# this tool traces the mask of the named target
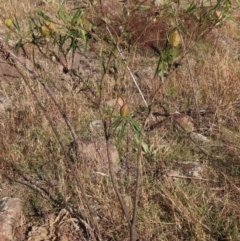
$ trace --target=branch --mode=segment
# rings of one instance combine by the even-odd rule
[[[17,65],[15,60],[21,64],[29,73],[31,73],[34,78],[42,85],[57,107],[70,131],[77,148],[75,148],[75,155],[77,159],[79,155],[79,146],[77,140],[77,136],[66,114],[61,107],[48,87],[37,75],[35,72],[27,68],[27,66],[21,62],[19,58],[9,51],[5,49],[1,41],[0,42],[0,53],[2,57],[6,60],[8,64],[14,67],[20,75],[39,105],[50,124],[52,129],[58,140],[66,158],[65,163],[70,169],[77,183],[77,185],[80,189],[84,202],[87,208],[90,215],[90,223],[95,231],[97,239],[93,236],[94,240],[101,240],[99,231],[97,223],[94,212],[90,206],[85,191],[81,182],[76,172],[75,168],[69,159],[62,142],[61,143],[60,137],[49,116],[45,108],[38,99],[36,94],[30,85],[24,73],[20,69]]]

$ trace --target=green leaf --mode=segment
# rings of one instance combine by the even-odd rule
[[[66,54],[68,54],[70,50],[73,50],[73,53],[78,47],[79,49],[78,44],[78,40],[76,38],[72,37],[71,38],[71,42],[69,46],[66,50]]]
[[[154,77],[158,76],[159,72],[160,72],[160,68],[162,61],[162,57],[160,56],[158,61],[155,73]]]
[[[20,38],[20,39],[15,46],[16,53],[17,51],[18,53],[19,48],[23,47],[22,46],[22,38]]]
[[[193,3],[191,3],[186,10],[186,12],[190,12],[189,13],[194,11],[196,9],[196,5]]]
[[[114,130],[115,133],[116,128],[120,125],[123,120],[124,119],[120,116],[117,116],[115,121],[111,124],[111,126]]]
[[[133,119],[131,118],[129,118],[128,121],[130,122],[132,129],[133,130],[135,134],[139,135],[141,133],[141,129],[139,123]]]
[[[149,149],[148,146],[148,144],[144,142],[142,142],[141,145],[143,149],[144,152],[147,153]]]
[[[38,66],[37,65],[35,58],[35,52],[33,47],[32,50],[32,57],[34,65],[34,66]]]
[[[125,131],[127,123],[128,122],[124,122],[122,125],[119,133],[118,142],[119,143],[122,141]]]
[[[18,31],[19,33],[20,31],[20,26],[18,20],[16,16],[14,16],[14,20],[15,20],[13,23],[15,27]]]
[[[51,19],[51,18],[41,11],[39,11],[38,14],[40,16],[45,20],[50,21]]]
[[[81,8],[78,8],[71,20],[71,23],[74,24],[82,26],[82,13]]]
[[[61,8],[60,9],[57,14],[58,14],[58,18],[62,20],[66,23],[66,22],[69,23],[70,23],[72,19],[71,15],[70,15],[65,11]]]

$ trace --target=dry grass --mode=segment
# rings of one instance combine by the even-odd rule
[[[58,104],[62,107],[79,137],[103,134],[103,129],[93,134],[89,127],[91,121],[103,118],[110,122],[112,107],[105,107],[104,102],[120,96],[128,102],[134,119],[142,125],[148,113],[137,90],[106,29],[107,22],[116,42],[123,51],[132,72],[141,75],[137,80],[148,103],[152,100],[155,91],[160,88],[152,105],[152,112],[156,118],[153,124],[149,117],[149,126],[154,126],[144,130],[143,140],[150,148],[143,151],[141,174],[142,181],[139,191],[139,206],[137,216],[136,227],[140,240],[240,240],[239,190],[240,186],[239,133],[239,95],[240,65],[239,26],[229,20],[219,26],[201,39],[195,34],[189,35],[196,26],[194,20],[181,11],[177,17],[185,18],[184,23],[190,28],[188,33],[182,32],[184,41],[193,43],[188,55],[195,87],[193,88],[185,58],[174,57],[166,70],[167,77],[163,84],[159,77],[153,77],[159,59],[158,52],[162,51],[167,42],[168,35],[174,27],[174,19],[171,14],[163,14],[161,9],[157,14],[152,6],[149,10],[133,11],[125,20],[122,18],[121,5],[108,4],[100,8],[90,6],[84,10],[83,30],[91,32],[88,50],[83,52],[84,41],[79,38],[80,52],[78,56],[81,75],[81,81],[75,76],[62,72],[63,66],[58,62],[52,62],[49,51],[58,49],[49,43],[42,48],[47,55],[45,56],[38,52],[35,58],[42,68],[35,70],[39,77],[34,79],[22,68],[38,99],[33,96],[29,88],[21,78],[15,78],[8,81],[1,75],[0,89],[10,100],[10,106],[7,111],[1,112],[0,138],[1,196],[8,196],[20,197],[24,204],[25,226],[22,231],[28,227],[45,226],[58,239],[65,234],[66,240],[101,240],[129,240],[129,228],[113,188],[110,176],[100,175],[89,170],[83,173],[79,163],[69,149],[72,137],[57,107],[37,79],[41,79],[52,91]],[[128,129],[121,143],[117,144],[118,137],[116,133],[111,136],[111,140],[117,145],[120,155],[121,170],[117,175],[117,182],[128,213],[131,217],[134,203],[137,156],[137,145],[133,131]],[[39,18],[32,2],[21,3],[10,1],[3,6],[5,14],[2,18],[15,15],[23,29],[27,32],[29,17]],[[199,162],[203,167],[201,179],[185,178],[165,175],[167,170],[177,171],[179,162]],[[208,138],[208,142],[196,141],[180,128],[175,126],[174,111],[190,115],[195,125],[195,132],[202,134]],[[48,3],[37,7],[53,18],[62,33],[66,24],[56,18],[56,11],[60,5]],[[79,182],[82,186],[95,220],[95,231]],[[9,31],[1,22],[1,38],[4,39]],[[71,57],[67,57],[67,64],[60,52],[61,62],[70,68]],[[65,5],[69,12],[73,11],[73,3],[69,1]],[[27,240],[29,232],[24,230],[26,236],[19,235],[16,239]],[[12,32],[11,39],[15,44],[19,37]],[[208,22],[199,29],[200,33],[210,26]],[[232,12],[237,22],[240,17],[237,12]],[[175,68],[173,62],[181,62],[181,66]],[[118,29],[124,25],[125,34]],[[198,105],[198,111],[194,101],[193,92]],[[45,113],[41,110],[39,103],[46,109]],[[156,23],[150,18],[158,16]],[[60,136],[55,136],[54,128]],[[102,91],[98,84],[102,82]],[[180,46],[177,52],[183,51]],[[91,17],[92,24],[88,21]]]

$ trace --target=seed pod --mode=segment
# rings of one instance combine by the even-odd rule
[[[50,30],[47,26],[43,25],[42,25],[40,29],[40,31],[43,36],[47,36],[50,35]]]
[[[12,27],[12,19],[8,18],[7,17],[4,21],[5,26],[9,28]]]
[[[45,24],[49,29],[51,33],[51,34],[55,32],[56,28],[54,23],[50,22],[45,22]]]
[[[126,103],[124,104],[123,105],[120,109],[120,116],[124,117],[128,115],[129,109],[128,111],[128,106]]]
[[[170,44],[172,47],[176,47],[180,44],[181,40],[178,30],[175,30],[170,34],[169,39]]]
[[[55,27],[54,23],[46,21],[42,26],[41,25],[40,31],[43,36],[47,36],[54,33],[55,31]]]

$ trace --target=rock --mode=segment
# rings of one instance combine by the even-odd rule
[[[69,234],[68,232],[74,231],[71,228],[72,224],[77,221],[75,218],[70,217],[70,216],[69,212],[65,209],[63,209],[56,215],[52,213],[46,216],[45,217],[45,221],[43,225],[39,226],[34,226],[30,227],[30,229],[27,235],[27,241],[48,241],[53,240],[64,241],[73,240],[68,236],[64,234]],[[73,228],[76,230],[76,227]]]
[[[184,114],[176,113],[175,113],[173,117],[173,125],[175,130],[180,128],[179,127],[179,126],[183,129],[188,133],[189,133],[193,132],[195,128],[194,129],[194,124],[192,119],[191,117]]]
[[[45,227],[34,227],[36,226],[32,227],[31,231],[29,232],[27,241],[35,241],[50,240],[49,237],[49,232],[47,228]]]
[[[189,177],[202,178],[203,172],[204,174],[204,169],[203,165],[196,161],[194,162],[178,162],[177,164],[179,172],[183,175]]]
[[[175,181],[176,180],[179,178],[188,178],[201,179],[205,171],[205,169],[203,165],[196,161],[197,162],[190,162],[186,161],[186,162],[179,161],[174,164],[174,169],[176,170],[170,169],[168,169],[164,170],[163,175],[169,182],[171,179]]]
[[[107,147],[105,139],[101,137],[97,137],[95,136],[93,137],[79,138],[78,143],[80,153],[80,157],[79,159],[84,168],[88,169],[92,171],[104,173],[109,173],[109,168],[107,151]],[[116,146],[111,143],[109,143],[109,155],[111,159],[112,166],[115,173],[118,172],[119,168],[120,168],[119,161],[119,154],[117,149]],[[74,142],[70,144],[72,148],[76,148],[76,144]]]
[[[17,198],[13,198],[5,197],[0,200],[0,240],[3,241],[8,241],[13,240],[13,233],[14,225],[18,223],[18,219],[20,218],[21,212],[21,200]]]
[[[94,133],[97,132],[102,131],[104,130],[104,126],[102,120],[95,120],[91,122],[89,126],[90,131]]]
[[[149,80],[153,79],[153,78],[155,74],[155,70],[156,72],[155,68],[151,67],[145,67],[147,68],[143,68],[138,70],[134,73],[137,78],[141,80],[146,80],[151,79]]]
[[[117,106],[116,104],[117,100],[115,99],[111,99],[106,101],[102,104],[107,107],[114,108],[116,106],[118,107],[118,104]]]
[[[205,136],[199,133],[193,132],[190,134],[191,138],[192,138],[197,141],[203,142],[207,143],[210,142],[210,139],[209,139]]]

